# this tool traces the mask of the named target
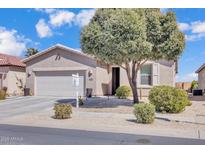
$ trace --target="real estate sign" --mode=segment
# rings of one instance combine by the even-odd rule
[[[80,92],[78,92],[79,88],[78,88],[80,84],[80,80],[78,72],[77,74],[72,74],[73,80],[73,86],[75,87],[76,95],[76,108],[79,108],[78,93]]]

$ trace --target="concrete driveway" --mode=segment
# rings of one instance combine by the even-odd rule
[[[74,101],[71,99],[67,99],[51,97],[40,97],[28,96],[26,97],[14,97],[6,99],[7,100],[0,101],[0,119],[12,117],[18,115],[22,115],[28,113],[38,112],[42,110],[46,110],[52,108],[55,103],[62,102],[66,101],[66,102],[70,100],[70,102]]]

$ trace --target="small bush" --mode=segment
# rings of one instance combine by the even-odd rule
[[[183,90],[176,88],[168,86],[157,86],[153,88],[152,88],[149,93],[149,99],[150,103],[154,104],[156,107],[156,111],[164,113],[168,112],[169,113],[177,113],[181,112],[185,109],[186,105],[190,104],[190,101],[188,100],[188,96],[186,92]]]
[[[192,103],[189,99],[187,102],[187,106],[191,106],[192,104]]]
[[[3,87],[2,90],[3,90],[7,93],[8,88],[7,87]]]
[[[6,97],[6,92],[4,90],[0,90],[0,100],[4,100]]]
[[[54,118],[59,119],[66,119],[71,118],[72,110],[72,106],[69,104],[62,103],[58,104],[55,104],[54,108],[55,112],[55,114]]]
[[[131,91],[130,87],[126,86],[121,86],[117,88],[116,92],[116,96],[120,99],[125,99],[131,95]]]
[[[155,106],[149,103],[138,103],[140,104],[135,104],[134,107],[134,115],[136,116],[137,120],[138,123],[142,123],[146,124],[151,123],[154,121],[155,115]]]
[[[78,98],[79,104],[80,106],[84,105],[84,100],[81,96]]]
[[[29,96],[33,96],[33,94],[31,90],[29,92]]]

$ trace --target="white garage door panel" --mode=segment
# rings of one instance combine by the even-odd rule
[[[57,96],[72,97],[76,96],[76,92],[78,89],[79,95],[79,96],[83,96],[84,94],[84,76],[80,76],[80,79],[79,86],[77,89],[73,84],[73,77],[71,76],[66,76],[68,75],[62,76],[57,76],[50,74],[47,76],[43,75],[39,76],[36,76],[36,95],[39,96]]]

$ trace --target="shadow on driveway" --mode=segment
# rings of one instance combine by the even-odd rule
[[[75,106],[76,102],[76,99],[58,99],[57,101],[56,99],[56,104],[62,104],[60,103],[67,104],[72,104],[70,105]]]
[[[126,99],[110,98],[108,100],[108,97],[91,97],[93,98],[88,98],[84,100],[84,105],[80,107],[83,108],[115,108],[119,106],[123,106],[132,107],[133,105],[132,100]],[[60,103],[68,103],[72,105],[72,106],[76,106],[76,99],[60,99],[55,102]]]
[[[131,107],[133,106],[133,104],[132,100],[126,99],[110,98],[108,99],[107,97],[103,98],[99,97],[94,97],[92,98],[88,98],[85,100],[85,104],[81,107],[84,108],[115,108],[120,106],[124,106]]]

